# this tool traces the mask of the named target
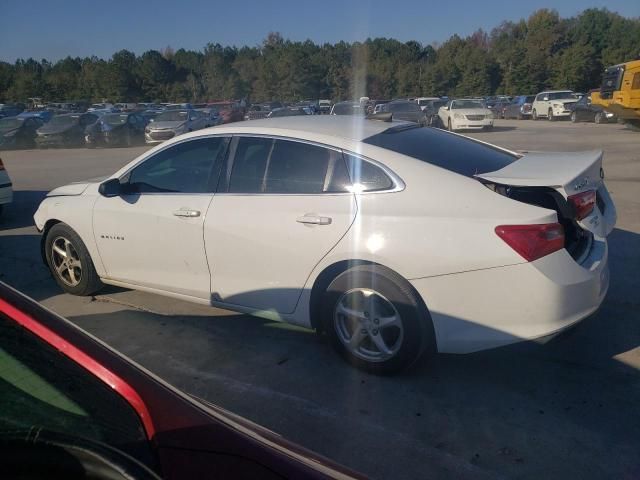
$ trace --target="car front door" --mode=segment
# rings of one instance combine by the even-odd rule
[[[121,178],[122,194],[114,197],[99,196],[94,207],[93,217],[94,233],[99,252],[109,279],[203,299],[210,300],[210,276],[203,240],[203,226],[230,138],[219,136],[192,139],[172,145],[142,161]]]
[[[322,146],[288,139],[243,136],[234,138],[228,163],[219,188],[205,220],[205,236],[206,251],[212,270],[212,292],[214,300],[259,311],[284,314],[293,312],[309,275],[318,263],[338,242],[348,230],[355,218],[357,208],[354,195],[348,191],[348,176],[344,160],[340,151]]]

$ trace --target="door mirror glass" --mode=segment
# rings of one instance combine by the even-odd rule
[[[115,179],[110,179],[100,184],[99,189],[99,193],[103,196],[108,197],[112,197],[119,196],[122,191],[122,186],[118,178],[113,178]]]
[[[545,101],[549,101],[549,97],[548,96],[544,96],[542,100]]]

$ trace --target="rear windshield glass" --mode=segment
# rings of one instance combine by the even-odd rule
[[[466,138],[435,129],[423,127],[409,127],[392,128],[363,140],[364,143],[384,148],[431,164],[468,177],[501,169],[516,160],[516,156]]]

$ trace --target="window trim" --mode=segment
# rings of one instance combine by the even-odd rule
[[[226,160],[226,171],[221,172],[218,187],[215,192],[216,195],[235,196],[272,196],[276,195],[283,196],[289,196],[352,195],[354,194],[361,195],[393,193],[401,191],[405,189],[406,185],[400,177],[388,167],[380,162],[369,158],[361,154],[323,143],[299,138],[269,134],[262,134],[241,133],[237,134],[232,134],[232,140],[228,149],[228,154]],[[236,152],[239,139],[244,137],[255,138],[265,138],[275,140],[281,140],[302,143],[332,150],[340,154],[345,162],[345,166],[350,176],[351,172],[348,169],[344,155],[351,155],[364,161],[368,162],[381,169],[390,179],[392,183],[392,187],[382,190],[359,192],[331,192],[309,193],[289,193],[259,192],[249,193],[229,192],[228,189],[231,175],[235,161]],[[221,185],[223,176],[225,182]]]
[[[153,195],[176,196],[210,196],[216,194],[217,189],[221,178],[223,169],[231,150],[231,145],[233,140],[233,136],[229,134],[216,134],[212,135],[206,135],[191,137],[165,145],[161,148],[150,153],[129,168],[117,178],[122,183],[128,183],[128,178],[132,171],[136,168],[157,155],[172,147],[191,141],[200,140],[210,138],[227,138],[228,140],[221,158],[215,160],[212,170],[212,174],[218,169],[217,173],[218,177],[216,181],[211,177],[208,182],[208,192],[137,192],[134,194],[142,196]]]

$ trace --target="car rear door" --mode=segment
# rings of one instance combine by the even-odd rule
[[[210,276],[203,238],[203,227],[229,140],[229,137],[215,136],[187,140],[170,146],[156,153],[137,165],[121,178],[124,193],[115,197],[99,196],[94,207],[93,220],[94,234],[100,255],[109,279],[203,299],[210,300]]]
[[[243,136],[234,138],[228,164],[205,221],[204,232],[206,253],[211,266],[213,299],[217,301],[260,311],[269,311],[281,314],[293,312],[307,279],[316,265],[338,242],[347,231],[355,219],[357,206],[353,194],[347,191],[348,175],[340,150],[291,139]]]

